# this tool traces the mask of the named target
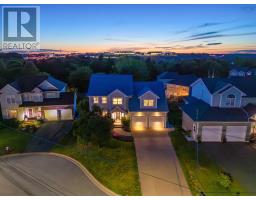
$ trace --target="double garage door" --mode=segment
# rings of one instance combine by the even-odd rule
[[[54,109],[50,110],[44,110],[44,115],[46,120],[50,121],[63,120],[71,120],[73,119],[72,110],[73,109]]]
[[[136,130],[152,129],[156,130],[160,130],[164,128],[165,123],[164,116],[133,116],[132,119],[132,128]]]
[[[202,129],[201,141],[204,142],[220,142],[222,141],[222,137],[223,127],[221,126],[203,126]],[[227,126],[226,129],[226,141],[229,142],[242,142],[246,141],[246,138],[247,126]]]

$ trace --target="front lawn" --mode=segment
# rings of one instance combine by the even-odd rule
[[[141,195],[140,188],[137,164],[134,145],[133,143],[128,143],[115,140],[111,140],[111,147],[104,147],[100,148],[95,145],[82,145],[77,144],[74,138],[69,135],[69,137],[64,138],[63,145],[59,145],[52,151],[59,153],[69,156],[77,160],[81,163],[103,184],[111,190],[118,194],[123,195]]]
[[[30,135],[24,132],[18,131],[14,129],[4,128],[6,127],[0,127],[0,155],[6,154],[5,153],[5,147],[8,146],[11,148],[11,152],[9,153],[23,153],[31,137]]]
[[[196,151],[195,143],[187,142],[181,132],[183,131],[179,130],[171,132],[170,135],[178,157],[180,161],[182,168],[187,180],[193,195],[203,195],[203,194],[212,196],[219,195],[225,196],[230,195],[237,195],[242,194],[247,191],[232,177],[233,180],[229,188],[230,189],[225,189],[218,181],[219,176],[219,172],[222,170],[214,161],[209,159],[204,153],[199,151],[199,168],[197,165],[196,158]],[[200,151],[200,143],[199,145],[199,149]]]

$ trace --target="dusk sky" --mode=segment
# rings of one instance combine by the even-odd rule
[[[124,50],[147,51],[154,50],[180,52],[211,53],[250,52],[256,53],[256,5],[40,5],[41,31],[41,48],[50,49],[72,50],[82,52],[93,52],[119,50]]]

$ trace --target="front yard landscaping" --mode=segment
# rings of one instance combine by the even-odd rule
[[[108,146],[100,147],[97,145],[90,144],[86,145],[77,143],[75,138],[70,134],[64,138],[61,145],[59,145],[53,150],[54,152],[64,154],[73,158],[77,160],[81,163],[103,184],[110,189],[116,193],[120,195],[141,195],[140,188],[136,157],[135,153],[134,144],[120,141],[113,139],[111,140],[111,144]]]
[[[23,153],[31,137],[30,135],[24,132],[19,131],[11,128],[7,128],[3,126],[2,127],[0,123],[0,155],[2,155],[6,154],[5,149],[6,146],[10,147],[10,153]]]
[[[196,157],[196,143],[192,142],[187,142],[184,136],[186,134],[181,128],[181,113],[179,110],[177,105],[170,105],[169,122],[175,125],[176,131],[170,132],[170,136],[184,173],[190,188],[193,195],[203,195],[212,196],[219,195],[223,196],[234,195],[243,195],[246,191],[244,187],[235,179],[228,172],[224,172],[220,166],[213,160],[212,160],[204,153],[200,149],[200,142],[198,150],[199,160],[199,165],[197,164]]]

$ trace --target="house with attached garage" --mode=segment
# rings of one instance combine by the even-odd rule
[[[184,104],[181,106],[182,114],[182,127],[184,130],[191,131],[192,136],[196,141],[199,140],[203,142],[221,142],[225,141],[230,142],[244,142],[249,140],[251,134],[256,134],[256,90],[252,87],[256,85],[256,78],[251,78],[238,77],[236,78],[223,79],[217,78],[201,78],[199,79],[191,85],[191,95],[184,100]]]
[[[196,76],[191,74],[181,75],[175,72],[165,72],[157,76],[157,80],[163,82],[165,86],[165,93],[167,98],[171,101],[177,101],[183,99],[183,97],[189,96],[190,92],[190,85],[198,79]]]
[[[40,119],[48,121],[59,120],[73,120],[76,108],[76,95],[72,92],[67,92],[67,84],[52,77],[53,76],[41,75],[32,75],[30,76],[25,76],[19,78],[13,82],[9,83],[3,87],[0,91],[0,99],[2,115],[3,119],[8,119],[15,118],[21,121],[26,120]]]
[[[108,74],[93,74],[91,77],[88,90],[87,95],[89,99],[89,106],[92,111],[93,106],[95,105],[99,106],[102,110],[104,114],[109,113],[111,117],[114,121],[114,125],[119,126],[121,125],[121,119],[124,117],[129,117],[131,129],[136,130],[144,130],[148,129],[159,130],[165,130],[167,123],[167,118],[168,108],[167,101],[165,95],[164,87],[163,83],[155,81],[149,82],[138,82],[134,81],[132,75]]]

